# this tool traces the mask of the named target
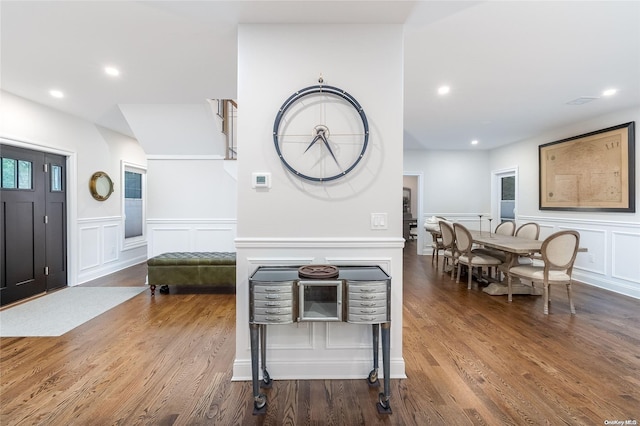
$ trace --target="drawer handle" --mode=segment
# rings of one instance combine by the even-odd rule
[[[264,304],[271,307],[273,307],[276,306],[274,307],[280,306],[280,303],[278,302],[268,302]]]
[[[281,299],[281,296],[279,295],[266,295],[265,298],[267,299],[274,300]]]
[[[270,310],[266,310],[266,314],[279,314],[283,312],[281,309],[268,309]]]
[[[370,300],[375,299],[375,295],[363,295],[362,294],[361,299],[366,300]]]
[[[283,319],[275,317],[265,317],[266,321],[271,322],[282,322],[283,320]]]
[[[265,288],[265,292],[282,292],[289,289],[284,289],[268,287],[269,288]]]
[[[360,288],[359,291],[362,292],[367,292],[369,293],[375,291],[375,289],[373,288]]]

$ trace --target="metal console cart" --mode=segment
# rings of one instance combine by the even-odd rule
[[[299,266],[259,266],[249,279],[250,291],[250,337],[254,415],[266,414],[267,402],[266,394],[260,393],[260,388],[271,388],[272,380],[266,368],[266,337],[267,325],[290,324],[295,322],[312,321],[332,322],[339,321],[357,324],[372,324],[373,368],[366,379],[370,386],[379,386],[378,374],[379,360],[378,350],[381,338],[382,347],[384,392],[379,393],[377,405],[378,413],[391,414],[390,400],[390,291],[391,277],[378,266],[345,266],[336,266],[338,271],[335,277],[324,279],[301,278],[298,273]],[[258,379],[261,371],[263,380]]]

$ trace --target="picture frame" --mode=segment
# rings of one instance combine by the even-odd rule
[[[539,146],[539,210],[545,210],[605,212],[635,212],[635,121],[545,144]]]

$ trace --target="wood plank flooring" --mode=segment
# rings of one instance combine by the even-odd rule
[[[143,293],[62,336],[53,338],[4,338],[0,340],[0,425],[445,425],[603,425],[607,421],[640,421],[640,301],[577,283],[574,289],[577,316],[570,315],[565,288],[552,288],[550,314],[544,317],[541,296],[516,296],[510,305],[504,296],[487,296],[476,283],[470,291],[431,266],[431,257],[415,255],[415,243],[408,243],[404,259],[404,355],[408,379],[392,379],[391,415],[378,415],[375,406],[379,389],[369,389],[365,380],[276,381],[268,392],[269,404],[266,416],[252,416],[251,382],[230,382],[235,349],[235,294],[187,291],[169,295]],[[147,266],[139,265],[85,285],[90,286],[143,286]]]

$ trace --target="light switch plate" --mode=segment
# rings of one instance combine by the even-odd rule
[[[371,213],[371,229],[374,230],[388,229],[388,226],[387,213]]]

